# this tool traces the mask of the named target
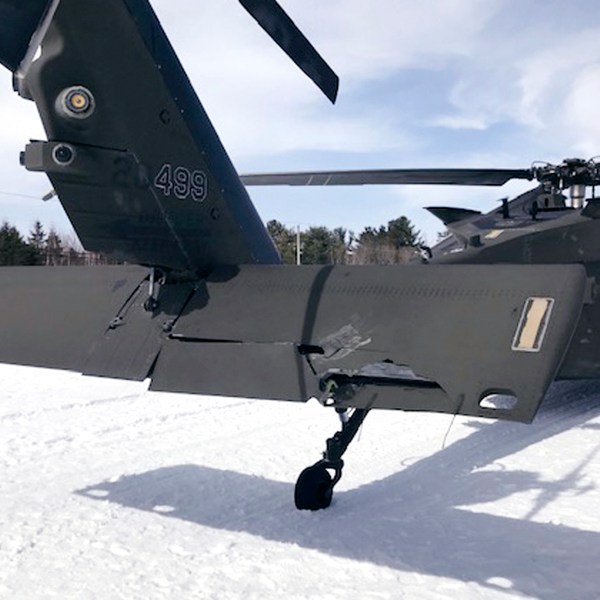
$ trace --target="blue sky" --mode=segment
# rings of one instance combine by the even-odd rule
[[[600,153],[600,3],[594,0],[555,1],[517,0],[281,0],[282,5],[338,73],[341,81],[338,103],[333,107],[260,29],[236,0],[193,2],[186,0],[153,0],[153,5],[239,172],[310,169],[408,167],[527,167],[535,160],[559,161],[572,156],[590,157]],[[339,226],[358,232],[367,225],[377,226],[404,214],[433,242],[441,225],[421,207],[443,204],[490,210],[498,199],[525,189],[521,181],[499,188],[407,187],[313,188],[252,188],[251,194],[264,221],[275,218],[287,224]],[[0,191],[35,197],[31,198],[0,194],[0,215],[26,232],[36,218],[68,234],[70,229],[58,202],[43,203],[37,200],[50,186],[43,175],[27,173],[18,165],[18,154],[29,138],[45,137],[34,106],[13,94],[9,72],[3,71],[0,77]]]

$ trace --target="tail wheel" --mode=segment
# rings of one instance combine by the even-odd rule
[[[320,462],[303,470],[298,479],[295,488],[295,493],[294,497],[296,507],[301,510],[310,510],[314,511],[327,508],[331,504],[333,491],[333,482],[332,477],[328,470]]]

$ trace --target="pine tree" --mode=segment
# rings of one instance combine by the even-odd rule
[[[286,264],[295,264],[296,260],[296,237],[297,237],[293,231],[277,220],[272,220],[267,223],[267,230],[279,252],[282,260]]]
[[[336,246],[332,232],[325,227],[320,226],[318,227],[310,227],[302,236],[302,264],[333,264],[335,257],[335,248]]]
[[[35,221],[33,228],[30,232],[27,242],[35,251],[36,255],[36,264],[40,265],[45,263],[45,248],[47,236],[40,221]]]
[[[401,217],[388,222],[387,233],[388,241],[397,249],[408,246],[411,247],[415,247],[419,245],[420,241],[420,232],[416,230],[408,218],[402,215]]]
[[[409,262],[418,256],[418,247],[421,242],[419,233],[407,217],[403,216],[399,218],[389,221],[387,227],[381,225],[378,229],[371,227],[366,227],[358,237],[353,254],[353,264],[401,264]]]
[[[23,265],[35,265],[37,257],[35,249],[24,241],[18,230],[4,221],[0,229],[0,266]]]

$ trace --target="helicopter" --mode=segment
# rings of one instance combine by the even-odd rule
[[[570,158],[557,165],[537,164],[528,169],[400,169],[238,175],[216,133],[148,0],[0,0],[0,62],[13,73],[13,87],[21,97],[35,102],[49,139],[29,142],[19,158],[26,170],[46,173],[84,248],[127,262],[124,266],[79,268],[9,267],[0,270],[0,362],[72,370],[86,375],[150,381],[149,390],[304,402],[313,397],[339,414],[342,429],[327,440],[323,458],[300,473],[295,488],[295,507],[314,511],[328,507],[344,466],[343,456],[371,409],[427,411],[531,422],[552,380],[600,377],[600,304],[597,284],[600,261],[597,233],[600,205],[593,192],[600,181],[600,163]],[[513,178],[538,182],[536,187],[486,214],[468,209],[430,207],[452,234],[427,252],[416,265],[284,265],[245,189],[251,185],[308,185],[439,184],[500,186]],[[335,101],[340,80],[275,0],[239,0],[243,7],[331,101]]]

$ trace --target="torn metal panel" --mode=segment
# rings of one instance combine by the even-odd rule
[[[408,366],[417,376],[434,381],[449,399],[451,410],[467,414],[530,420],[560,364],[581,312],[586,284],[586,273],[579,265],[563,266],[467,265],[445,266],[428,265],[399,267],[363,266],[294,267],[290,266],[258,267],[246,266],[216,274],[197,292],[173,332],[182,339],[234,341],[248,346],[294,344],[322,379],[332,370],[351,371],[382,361]],[[389,408],[448,411],[448,402],[432,405],[414,401],[414,389],[395,390],[386,388],[384,404]],[[512,411],[495,411],[479,404],[486,396],[500,392],[516,396],[519,402]],[[514,346],[516,338],[519,344],[532,344],[538,351],[524,352]],[[282,397],[275,379],[267,397]],[[227,370],[210,372],[216,381],[228,377]],[[353,402],[363,405],[362,392]],[[537,302],[530,299],[552,299]],[[249,388],[245,394],[255,395]]]
[[[417,388],[400,384],[396,386],[366,385],[360,387],[352,397],[342,398],[335,403],[336,407],[343,408],[398,409],[409,411],[449,413],[458,413],[462,412],[456,409],[456,405],[441,388]]]
[[[587,278],[581,266],[423,266],[405,267],[242,267],[220,271],[196,286],[189,301],[190,283],[164,284],[159,293],[160,309],[148,314],[141,305],[148,295],[145,269],[125,267],[99,268],[6,268],[0,270],[0,361],[79,370],[91,374],[138,379],[146,377],[154,365],[152,389],[246,397],[303,400],[321,393],[331,380],[338,384],[332,398],[340,405],[438,411],[530,421],[564,357],[584,302]],[[509,409],[495,401],[499,397],[516,399]]]
[[[322,349],[322,356],[324,360],[340,360],[348,356],[361,347],[369,345],[373,339],[369,337],[363,337],[353,324],[347,324],[336,331],[319,340],[315,346]]]
[[[121,266],[105,267],[0,267],[0,362],[81,371],[87,359],[88,353],[95,340],[102,337],[110,322],[147,275],[147,270],[139,267]]]

